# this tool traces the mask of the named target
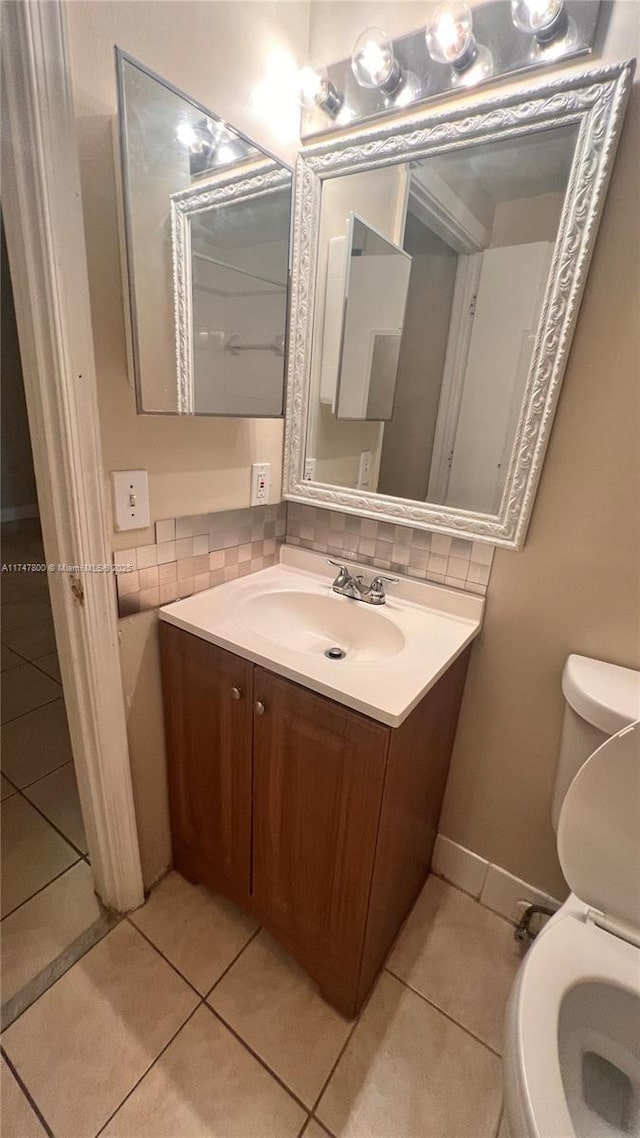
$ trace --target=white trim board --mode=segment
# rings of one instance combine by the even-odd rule
[[[555,910],[560,907],[561,902],[455,842],[438,833],[434,849],[431,868],[432,872],[479,900],[482,905],[499,914],[514,924],[518,923],[526,906],[533,904],[541,905]]]
[[[2,507],[0,513],[0,519],[2,523],[19,520],[33,519],[39,517],[39,509],[37,504],[30,504],[32,505],[12,506]]]
[[[125,912],[142,904],[144,897],[127,739],[118,642],[115,590],[111,572],[99,571],[112,560],[107,535],[95,368],[75,118],[69,72],[64,3],[59,0],[35,0],[4,6],[2,48],[3,120],[2,143],[2,202],[10,263],[46,561],[72,569],[51,573],[48,579],[75,767],[96,891],[107,907]],[[96,565],[96,572],[75,572],[72,567]]]

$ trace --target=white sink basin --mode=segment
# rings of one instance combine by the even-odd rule
[[[334,572],[319,553],[282,546],[280,564],[202,592],[162,608],[159,618],[393,727],[400,725],[421,699],[479,632],[484,608],[484,599],[461,591],[406,578],[389,586],[386,605],[377,607],[332,593]],[[343,659],[326,658],[326,650],[335,647],[346,651]],[[352,571],[374,576],[370,567],[349,565]]]
[[[368,664],[390,659],[398,654],[405,646],[405,637],[401,630],[376,607],[331,593],[323,595],[303,591],[284,590],[257,592],[237,608],[237,620],[275,644],[297,652],[322,656],[330,649],[339,648],[345,655],[332,661],[336,665],[344,660],[351,664]]]

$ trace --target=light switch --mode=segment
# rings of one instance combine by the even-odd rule
[[[149,527],[149,507],[148,476],[146,470],[135,470],[131,471],[111,471],[113,500],[114,524],[117,531],[131,530]]]

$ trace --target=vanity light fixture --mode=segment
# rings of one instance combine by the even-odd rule
[[[453,73],[452,83],[469,85],[491,76],[493,68],[493,61],[490,51],[484,45],[478,44],[473,32],[473,19],[470,7],[466,0],[454,0],[441,4],[436,8],[425,32],[428,53],[435,62],[451,65]]]
[[[520,72],[548,67],[593,50],[601,0],[434,0],[427,6],[426,24],[392,40],[380,27],[367,27],[357,38],[351,56],[320,67],[310,65],[299,72],[298,92],[301,88],[301,139],[411,107]]]
[[[534,36],[539,45],[543,46],[558,38],[566,35],[569,27],[569,21],[564,0],[511,0],[511,12],[513,25],[524,33]]]
[[[329,79],[326,67],[308,64],[302,68],[299,74],[299,80],[300,100],[303,106],[310,108],[317,107],[325,111],[330,117],[335,118],[342,107],[343,101],[343,96]]]
[[[377,89],[389,96],[394,95],[403,85],[404,77],[402,69],[395,56],[392,43],[381,28],[371,27],[364,30],[356,40],[351,57],[351,68],[359,86],[370,89]]]

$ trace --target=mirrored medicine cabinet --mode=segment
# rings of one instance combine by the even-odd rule
[[[455,106],[416,115],[391,127],[371,127],[303,149],[297,168],[290,365],[285,454],[285,494],[290,499],[518,548],[524,540],[613,160],[633,67],[623,64],[541,82],[521,93],[480,99],[462,114]]]
[[[241,417],[280,417],[283,411],[289,281],[292,171],[233,127],[123,52],[116,48],[124,240],[129,304],[130,353],[138,413],[210,415]]]

